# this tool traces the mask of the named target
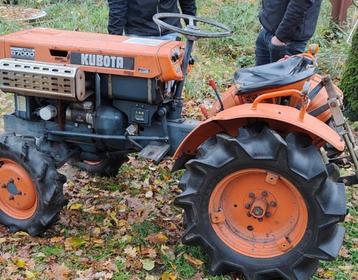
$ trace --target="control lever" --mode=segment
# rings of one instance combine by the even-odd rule
[[[218,91],[217,85],[215,81],[213,80],[209,80],[208,85],[213,89],[218,100],[220,104],[220,111],[224,111],[224,106],[222,100]]]

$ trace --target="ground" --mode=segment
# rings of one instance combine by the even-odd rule
[[[210,277],[205,266],[206,254],[197,248],[191,248],[181,245],[182,220],[181,211],[172,205],[173,199],[179,192],[177,186],[181,173],[170,173],[172,162],[168,159],[158,166],[132,156],[129,162],[123,166],[116,177],[112,179],[93,177],[67,166],[61,171],[70,176],[65,186],[65,190],[69,203],[62,213],[60,221],[42,237],[33,238],[24,233],[10,234],[4,227],[0,227],[0,279],[164,279],[230,279],[223,277]],[[222,89],[230,82],[235,68],[252,65],[254,58],[254,41],[259,28],[257,17],[258,1],[248,0],[199,0],[199,13],[203,16],[213,17],[233,28],[236,34],[231,38],[220,40],[204,40],[199,43],[195,51],[196,65],[186,88],[186,116],[200,118],[196,105],[212,99],[212,95],[205,82],[210,78],[215,78]],[[36,0],[38,1],[19,1],[23,4],[33,8],[44,7],[49,16],[32,24],[0,19],[0,35],[32,26],[50,27],[101,32],[106,32],[107,12],[105,0],[61,1]],[[358,279],[358,191],[352,187],[348,190],[349,212],[344,225],[347,231],[345,242],[339,257],[335,262],[323,263],[313,279]],[[312,41],[321,44],[320,63],[321,71],[330,73],[338,82],[349,46],[345,41],[353,22],[358,16],[351,10],[348,25],[342,29],[332,28],[329,22],[329,3],[325,3],[316,34]],[[12,110],[12,96],[0,94],[0,114]]]

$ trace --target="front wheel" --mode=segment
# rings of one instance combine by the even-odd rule
[[[66,202],[63,193],[63,185],[66,181],[66,177],[57,172],[53,159],[38,150],[35,144],[28,139],[10,135],[0,135],[0,223],[8,227],[12,232],[19,231],[24,231],[33,236],[40,235],[59,218],[59,214]]]
[[[213,274],[240,273],[247,279],[309,279],[318,267],[319,259],[330,260],[337,256],[344,237],[344,228],[338,224],[346,215],[346,198],[344,185],[336,182],[334,176],[330,176],[327,167],[323,162],[319,151],[306,136],[291,133],[284,139],[274,131],[265,126],[240,129],[237,138],[221,134],[203,144],[199,149],[197,158],[188,162],[186,171],[180,183],[183,193],[177,197],[176,204],[185,210],[186,228],[182,242],[189,245],[200,245],[209,253],[209,271]]]
[[[123,164],[129,160],[127,155],[119,155],[117,156],[110,156],[98,161],[91,161],[76,159],[74,159],[70,161],[70,165],[74,166],[83,171],[85,171],[91,175],[103,177],[115,177],[118,173],[119,169]]]

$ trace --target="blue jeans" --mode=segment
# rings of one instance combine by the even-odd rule
[[[180,34],[178,33],[170,33],[165,35],[159,36],[141,36],[128,34],[128,36],[133,37],[139,37],[151,39],[163,40],[174,41],[180,40]]]
[[[262,65],[278,61],[286,55],[294,55],[305,52],[307,41],[289,41],[286,45],[282,46],[272,45],[271,40],[274,35],[268,31],[263,28],[260,32],[256,41],[256,66]]]

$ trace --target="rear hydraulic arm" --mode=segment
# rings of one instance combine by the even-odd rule
[[[350,179],[349,184],[358,184],[358,167],[357,146],[352,130],[343,114],[342,110],[343,106],[342,96],[339,95],[336,90],[332,80],[330,76],[328,76],[323,78],[322,82],[326,89],[328,94],[328,104],[331,110],[333,123],[336,129],[344,140],[353,163],[355,170],[354,169],[355,175],[355,180]]]

